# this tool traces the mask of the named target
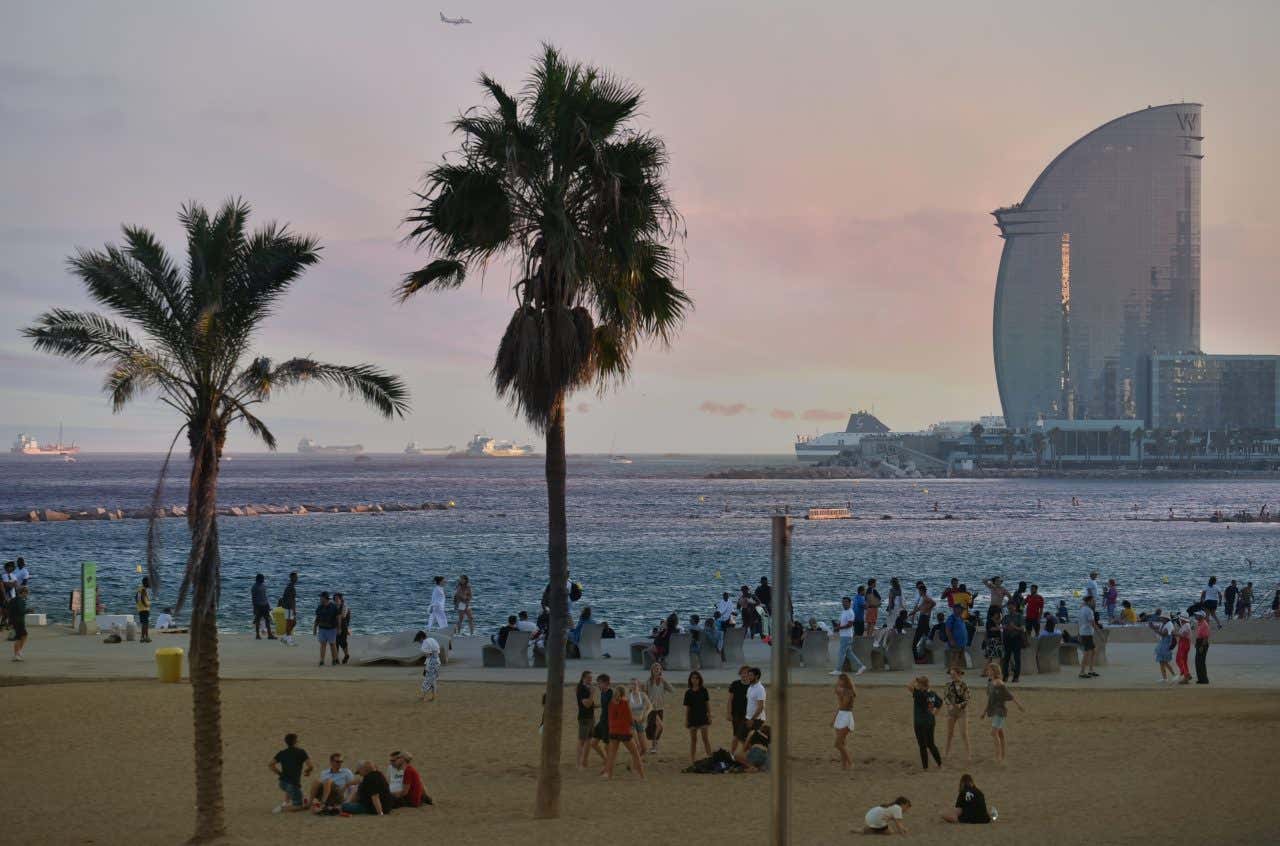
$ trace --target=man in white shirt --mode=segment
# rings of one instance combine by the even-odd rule
[[[856,667],[856,675],[863,673],[866,668],[853,650],[854,627],[856,616],[852,608],[852,598],[846,595],[842,600],[842,610],[835,626],[839,635],[839,646],[836,665],[830,675],[838,675],[842,673],[847,659],[851,667]]]
[[[174,627],[174,622],[172,614],[172,608],[166,607],[158,617],[155,626],[157,630],[166,630]]]
[[[1217,581],[1216,576],[1211,576],[1208,581],[1206,588],[1201,592],[1201,602],[1210,617],[1211,616],[1221,630],[1222,624],[1217,616],[1216,612],[1219,602],[1222,598],[1222,592],[1217,586]],[[22,559],[18,559],[20,568]]]
[[[328,806],[333,807],[339,806],[344,802],[347,787],[353,783],[355,777],[351,770],[343,766],[343,757],[341,753],[333,753],[330,757],[330,766],[320,773],[319,777],[311,786],[310,795],[316,807]]]
[[[517,630],[532,633],[537,631],[537,627],[535,623],[529,620],[527,611],[520,611],[518,615],[516,626]]]
[[[725,627],[737,608],[731,596],[728,592],[722,592],[722,598],[717,604],[716,610],[719,612],[719,623],[721,630]]]
[[[757,728],[767,722],[767,716],[765,711],[766,691],[761,681],[761,669],[752,666],[747,673],[750,683],[747,692],[747,701],[746,720],[749,727]]]
[[[1094,638],[1096,631],[1100,626],[1097,616],[1094,596],[1086,594],[1081,608],[1079,626],[1079,636],[1082,651],[1079,678],[1093,678],[1099,675],[1094,670],[1094,661],[1096,653],[1096,647]]]
[[[427,625],[427,629],[448,629],[448,623],[445,608],[444,576],[435,576],[432,593],[429,618]]]

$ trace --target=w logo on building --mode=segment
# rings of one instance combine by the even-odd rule
[[[1195,113],[1175,113],[1181,129],[1186,132],[1196,132],[1199,114]]]

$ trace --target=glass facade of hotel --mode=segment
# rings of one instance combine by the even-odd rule
[[[1142,420],[1149,416],[1146,356],[1200,350],[1200,252],[1201,106],[1185,103],[1143,109],[1105,124],[1066,148],[1038,177],[1021,203],[993,212],[1004,243],[996,289],[993,331],[996,375],[1004,414],[1010,426],[1024,429],[1040,418]]]
[[[1280,356],[1216,355],[1153,355],[1150,360],[1150,413],[1146,421],[1151,428],[1191,429],[1198,432],[1228,429],[1280,430]]]

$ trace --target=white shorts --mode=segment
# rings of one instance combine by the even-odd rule
[[[455,611],[464,611],[468,610],[468,603],[458,603],[455,607]]]
[[[834,730],[853,730],[855,725],[853,715],[851,711],[839,711],[836,716],[833,726]]]
[[[295,620],[296,616],[295,611],[290,609],[285,609],[286,620]]]

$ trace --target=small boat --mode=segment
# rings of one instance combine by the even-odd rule
[[[837,507],[835,508],[809,508],[805,519],[814,520],[852,519],[853,515],[849,508]]]
[[[63,453],[62,458],[64,463],[75,463],[77,459],[72,456],[73,455]]]

